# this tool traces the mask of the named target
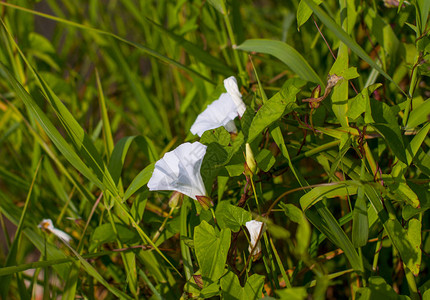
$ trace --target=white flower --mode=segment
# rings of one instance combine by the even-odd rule
[[[196,196],[206,196],[206,191],[200,172],[200,170],[204,156],[206,153],[206,146],[198,142],[186,143],[182,144],[172,151],[165,154],[162,159],[157,161],[151,178],[150,179],[147,185],[150,191],[161,190],[170,190],[177,191],[190,197],[197,201]]]
[[[193,134],[196,134],[201,137],[205,131],[223,126],[230,132],[236,132],[237,130],[233,120],[238,116],[242,116],[246,108],[246,107],[242,100],[242,96],[239,91],[236,80],[233,76],[232,76],[224,80],[224,85],[228,93],[223,93],[220,97],[209,105],[207,107],[201,114],[199,114],[196,120],[193,124],[190,130]]]
[[[246,107],[242,100],[242,96],[238,88],[237,82],[234,76],[232,76],[224,80],[224,85],[227,91],[227,92],[231,97],[237,108],[237,109],[238,114],[241,118],[244,113],[246,109]]]
[[[266,227],[264,223],[254,220],[247,221],[245,225],[249,233],[250,237],[250,244],[248,249],[250,253],[254,256],[258,255],[261,251],[261,246],[260,239],[265,231],[266,231]],[[254,249],[254,251],[251,250]],[[261,235],[260,233],[261,230]]]
[[[64,241],[68,243],[72,240],[72,237],[63,231],[58,229],[53,226],[53,223],[51,219],[43,219],[41,223],[37,226],[43,230],[49,231],[50,232],[58,237]]]

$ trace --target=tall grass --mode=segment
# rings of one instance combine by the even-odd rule
[[[0,1],[0,222],[2,228],[0,254],[0,294],[3,299],[61,298],[114,299],[166,299],[191,298],[258,299],[264,297],[287,299],[365,299],[405,297],[416,299],[429,297],[429,180],[430,50],[428,17],[430,4],[427,0],[397,1],[312,0],[268,1],[211,0],[207,1],[86,1]],[[146,186],[158,159],[184,142],[198,140],[208,146],[201,173],[215,208],[205,211],[198,202],[186,197],[176,206],[170,199],[172,192],[150,192]],[[231,135],[222,127],[206,132],[200,140],[188,131],[198,115],[223,91],[222,79],[235,75],[248,110],[236,123],[239,132]],[[266,223],[267,232],[261,234],[262,254],[253,258],[248,251],[249,234],[244,224],[252,218]],[[37,225],[47,218],[54,220],[54,226],[72,236],[70,245]],[[245,143],[249,143],[259,168],[253,175],[246,170]]]

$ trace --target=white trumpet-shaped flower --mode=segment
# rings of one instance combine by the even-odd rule
[[[58,237],[68,243],[72,240],[72,237],[63,231],[56,228],[55,228],[51,219],[43,219],[41,223],[37,226],[43,230],[50,232]]]
[[[222,93],[220,97],[209,105],[207,107],[202,113],[198,115],[190,130],[194,134],[196,134],[201,137],[205,131],[223,126],[230,132],[236,132],[237,130],[233,120],[238,116],[242,116],[246,108],[246,107],[242,100],[242,96],[239,91],[235,77],[232,76],[224,80],[224,85],[227,93]]]
[[[163,158],[157,161],[151,178],[150,179],[147,185],[150,191],[161,190],[170,190],[177,191],[190,197],[197,201],[197,196],[206,196],[206,190],[200,172],[201,165],[206,152],[206,146],[198,142],[186,143],[182,144],[172,151],[166,153]]]
[[[261,252],[261,244],[260,239],[265,231],[266,231],[266,227],[265,223],[254,220],[247,221],[245,225],[249,233],[250,237],[250,244],[248,249],[251,255],[256,256],[260,254]]]

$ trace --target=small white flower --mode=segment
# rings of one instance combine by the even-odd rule
[[[41,223],[37,226],[43,230],[50,232],[58,237],[69,244],[72,239],[72,237],[63,231],[58,229],[53,226],[53,223],[51,219],[43,219]]]
[[[170,190],[177,191],[190,197],[197,201],[197,196],[206,196],[206,191],[200,172],[201,165],[206,152],[206,146],[198,142],[192,143],[183,143],[174,150],[166,153],[163,158],[157,161],[151,178],[150,179],[147,185],[150,191],[163,190]]]
[[[224,85],[228,93],[221,94],[220,98],[211,103],[202,113],[198,115],[190,130],[194,134],[196,134],[201,137],[205,131],[223,126],[230,132],[238,132],[233,120],[238,116],[242,116],[246,108],[246,107],[242,100],[242,96],[239,91],[236,80],[233,76],[232,76],[224,80]]]
[[[251,255],[255,256],[260,254],[261,250],[261,243],[259,238],[261,238],[266,229],[265,223],[254,220],[252,220],[247,222],[246,223],[245,225],[249,233],[250,237],[250,244],[248,249],[251,254]],[[254,251],[251,250],[254,249]],[[260,233],[261,230],[261,235]]]

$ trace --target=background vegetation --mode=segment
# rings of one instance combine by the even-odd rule
[[[200,298],[250,299],[264,297],[292,299],[389,298],[429,298],[429,184],[430,164],[428,139],[430,106],[428,1],[367,0],[287,1],[171,1],[95,0],[87,1],[0,1],[0,218],[3,234],[0,255],[0,291],[3,299],[29,299],[33,297],[75,299],[151,298],[155,299]],[[197,202],[184,198],[182,206],[169,208],[169,192],[148,192],[147,185],[154,162],[183,142],[198,140],[188,132],[196,117],[223,90],[222,80],[232,74],[238,79],[248,111],[236,122],[240,132],[232,137],[222,128],[206,133],[200,141],[210,146],[201,172],[214,203],[218,224]],[[263,256],[254,262],[249,256],[243,223],[253,218],[267,223],[268,232],[262,237]],[[36,227],[45,218],[52,218],[56,227],[74,236],[70,246]],[[250,142],[260,171],[251,178],[243,176],[245,143]]]

